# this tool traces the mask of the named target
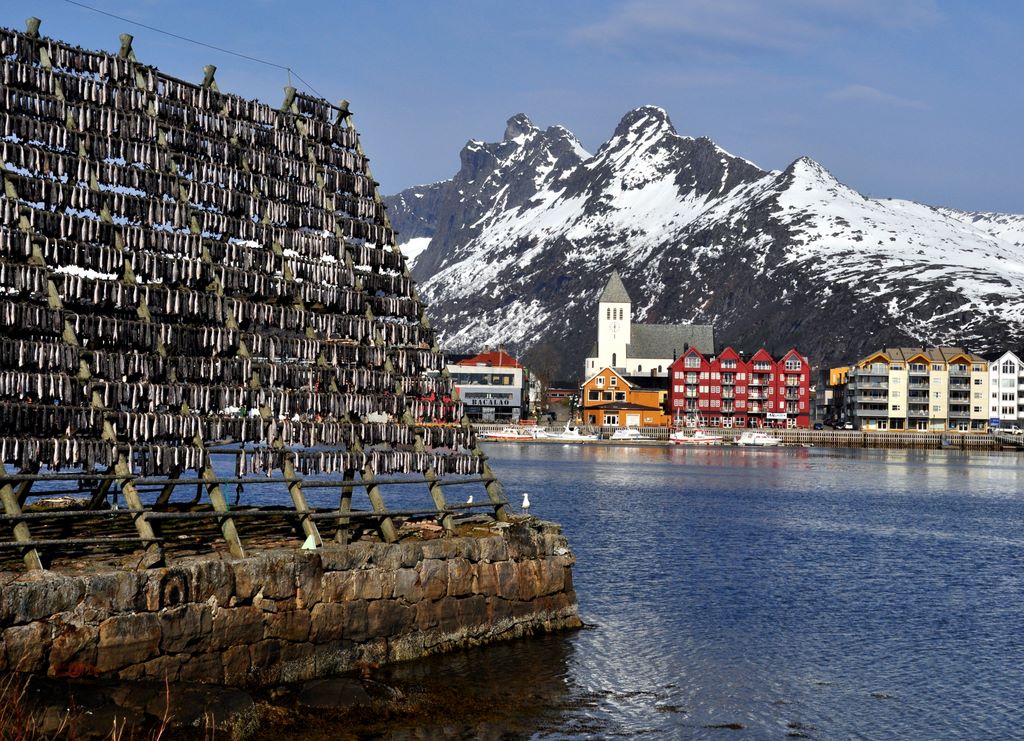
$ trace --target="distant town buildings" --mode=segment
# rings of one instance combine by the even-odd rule
[[[670,366],[669,410],[673,424],[678,427],[703,427],[748,428],[752,427],[809,428],[812,402],[810,387],[811,366],[807,358],[794,349],[776,359],[763,348],[747,358],[729,347],[716,357],[709,357],[691,347]]]
[[[884,348],[861,359],[845,375],[845,383],[837,383],[834,392],[842,397],[841,411],[843,420],[862,430],[983,431],[990,427],[989,393],[1001,394],[1002,375],[995,387],[1001,391],[990,392],[990,366],[987,360],[960,347],[905,347],[901,348]],[[1016,392],[1017,376],[1008,370],[1014,381],[1013,398],[1006,403],[1006,409],[1017,409]],[[842,382],[844,373],[837,373],[834,380]]]
[[[714,328],[708,325],[633,324],[632,319],[631,300],[617,271],[613,272],[598,302],[597,342],[591,352],[591,356],[585,359],[584,378],[588,379],[608,367],[625,376],[637,376],[644,375],[665,377],[672,362],[687,349],[693,347],[710,356],[715,351]]]
[[[459,398],[463,403],[466,415],[472,420],[482,422],[517,421],[529,415],[530,379],[528,371],[514,358],[502,350],[484,352],[474,356],[453,356],[456,362],[449,362],[447,367]]]

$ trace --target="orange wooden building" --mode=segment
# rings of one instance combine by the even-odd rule
[[[582,420],[584,424],[618,427],[651,427],[670,426],[670,417],[665,412],[665,402],[668,391],[666,377],[626,376],[606,367],[587,380],[582,388]]]

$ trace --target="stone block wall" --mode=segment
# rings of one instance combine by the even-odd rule
[[[557,527],[527,520],[499,528],[482,537],[462,536],[388,544],[363,542],[308,551],[294,549],[268,551],[243,559],[197,558],[157,569],[70,576],[51,573],[5,574],[0,591],[0,670],[32,672],[54,676],[85,676],[214,682],[238,686],[256,686],[328,676],[358,667],[410,659],[454,648],[580,626],[572,577],[573,556]]]

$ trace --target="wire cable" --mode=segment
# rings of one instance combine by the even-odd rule
[[[289,75],[289,84],[293,75],[312,92],[319,97],[326,100],[325,96],[318,92],[313,86],[290,67],[204,42],[162,29],[109,12],[86,4],[77,0],[62,0],[66,3],[134,25],[190,43],[244,59],[286,71]]]

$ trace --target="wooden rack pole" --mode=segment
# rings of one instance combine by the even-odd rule
[[[8,516],[21,515],[22,511],[12,486],[6,480],[0,487],[0,499]],[[43,569],[42,563],[37,550],[33,546],[27,545],[23,555],[27,570],[34,571]],[[31,543],[32,539],[28,525],[24,522],[16,521],[12,529],[16,541],[20,543]],[[0,460],[0,476],[6,474],[6,466]]]
[[[245,558],[245,551],[233,519],[227,515],[229,508],[219,483],[211,465],[208,461],[200,474],[207,483],[206,487],[211,504],[216,512],[225,514],[219,520],[222,533],[232,555],[237,558]]]
[[[121,483],[121,490],[128,508],[132,513],[132,518],[140,539],[145,545],[146,553],[140,565],[145,568],[149,568],[161,564],[164,559],[161,545],[158,540],[151,524],[147,519],[145,509],[137,490],[130,477],[132,471],[130,463],[124,454],[120,452],[115,468],[115,473],[123,477]]]
[[[428,481],[428,486],[431,496],[438,511],[442,526],[448,532],[454,531],[454,521],[451,513],[446,512],[447,505],[442,486],[436,473],[435,469],[431,466],[426,470],[425,475]],[[425,449],[422,434],[418,433],[416,435],[415,451],[424,453]]]
[[[335,537],[336,542],[340,544],[344,544],[348,543],[351,536],[350,528],[351,520],[347,515],[352,510],[352,499],[354,488],[350,483],[346,483],[341,489],[341,493],[339,505],[339,512],[343,514],[337,520],[338,525]],[[345,469],[343,473],[343,478],[348,482],[355,478],[356,471],[352,469]]]
[[[301,525],[306,538],[313,537],[317,548],[322,546],[322,539],[316,524],[310,517],[311,511],[302,489],[302,483],[298,480],[294,480],[287,486],[293,505],[300,516]],[[283,444],[279,439],[276,443],[282,453],[282,469],[285,479],[297,479],[294,464],[294,453],[284,450]]]

